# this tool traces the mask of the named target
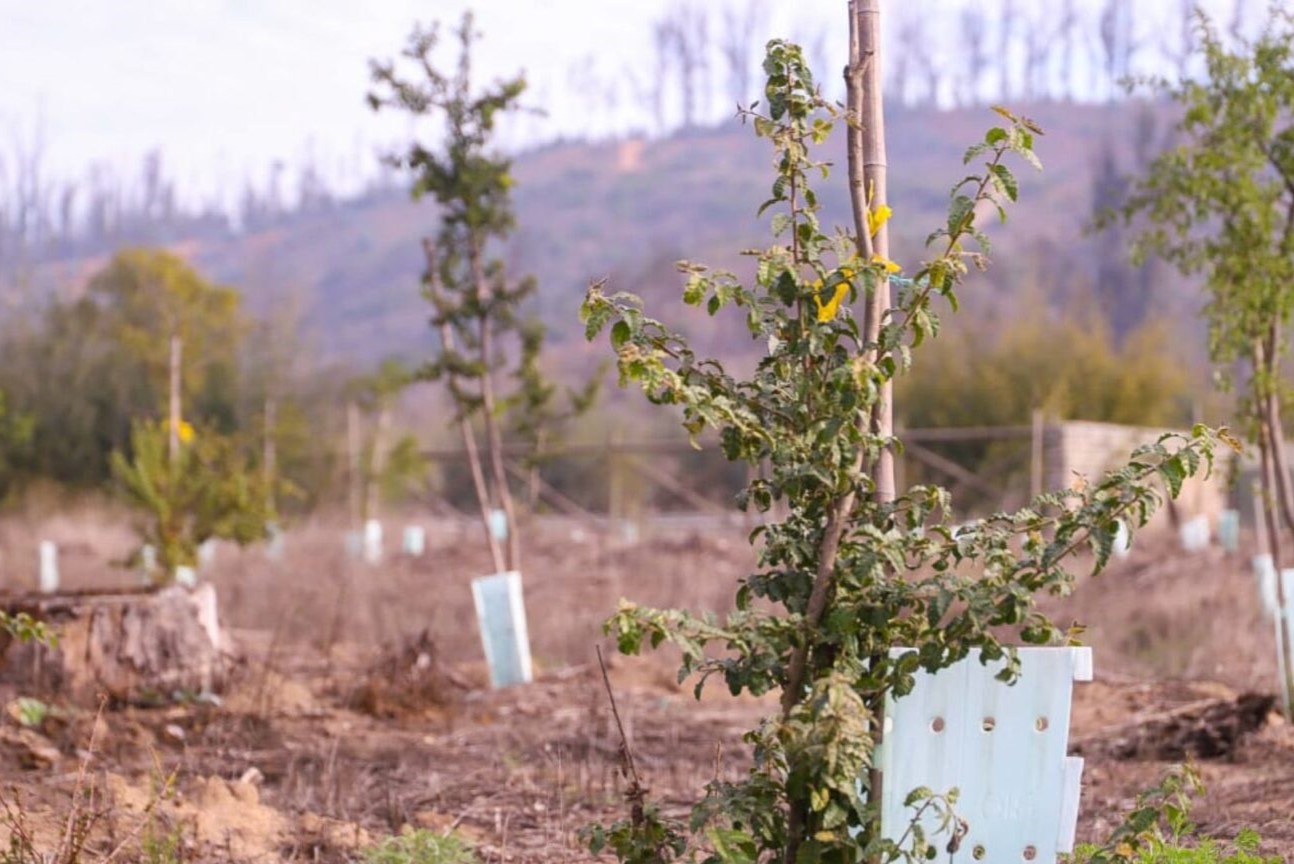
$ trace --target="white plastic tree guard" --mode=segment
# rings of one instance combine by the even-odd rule
[[[487,520],[489,532],[494,539],[499,542],[507,541],[509,528],[507,515],[504,510],[495,508],[489,511]]]
[[[1091,648],[1019,648],[1020,676],[1012,686],[995,679],[1003,662],[983,665],[975,655],[935,674],[918,672],[912,693],[887,702],[884,740],[877,759],[883,774],[882,827],[891,839],[900,840],[915,814],[903,805],[910,791],[923,786],[937,793],[959,789],[956,813],[970,823],[957,860],[987,864],[1053,864],[1058,854],[1072,851],[1077,818],[1083,759],[1067,756],[1073,682],[1092,680]],[[927,836],[941,847],[949,838],[937,836],[935,813],[922,817]],[[912,649],[894,649],[896,657]]]
[[[1240,517],[1239,512],[1234,509],[1226,509],[1219,513],[1216,532],[1219,544],[1227,553],[1235,553],[1239,547]]]
[[[60,582],[58,563],[58,550],[56,545],[53,541],[45,540],[39,543],[39,590],[43,593],[54,593],[58,591]]]
[[[1252,568],[1257,584],[1258,595],[1263,612],[1269,617],[1275,616],[1277,609],[1276,571],[1270,554],[1260,553],[1252,557]]]
[[[1201,514],[1183,522],[1179,529],[1180,542],[1182,550],[1192,552],[1206,550],[1210,544],[1211,534],[1209,519],[1206,515]]]
[[[365,562],[372,565],[380,562],[383,554],[383,525],[378,519],[369,519],[364,523],[363,538],[363,555]]]
[[[352,530],[348,530],[344,536],[344,546],[346,557],[351,560],[357,560],[362,557],[364,550],[364,537],[362,531]]]
[[[530,682],[533,677],[532,663],[520,572],[508,571],[474,579],[472,583],[473,599],[482,637],[483,648],[489,668],[491,686],[495,688]]]
[[[217,540],[214,538],[208,538],[198,545],[197,550],[197,566],[199,570],[205,570],[210,568],[215,562],[217,551]]]
[[[403,535],[402,549],[404,554],[411,557],[421,557],[425,554],[426,544],[426,533],[424,527],[417,525],[409,525],[404,528]]]
[[[1282,641],[1281,626],[1281,617],[1291,617],[1291,607],[1294,607],[1294,568],[1282,568],[1279,577],[1282,590],[1286,599],[1286,608],[1282,611],[1279,607],[1277,584],[1278,577],[1271,554],[1261,553],[1253,556],[1251,560],[1261,608],[1264,615],[1272,620],[1275,630],[1275,644],[1280,645]],[[1284,701],[1288,703],[1287,682],[1284,651],[1277,650],[1277,660],[1279,684]]]
[[[150,544],[144,544],[141,549],[140,563],[141,569],[141,582],[145,584],[151,583],[158,566],[156,548]]]
[[[271,522],[266,527],[268,539],[266,549],[266,554],[269,559],[273,561],[281,561],[285,550],[285,540],[283,531],[277,523]]]

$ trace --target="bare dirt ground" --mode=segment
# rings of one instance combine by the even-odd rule
[[[565,522],[532,526],[523,573],[539,679],[533,685],[497,691],[487,689],[469,591],[470,578],[488,571],[472,524],[435,526],[424,558],[397,557],[372,567],[346,561],[339,530],[320,524],[291,533],[282,561],[267,560],[263,550],[221,549],[206,575],[221,592],[222,614],[240,648],[239,667],[218,705],[191,698],[153,707],[115,706],[96,717],[95,707],[59,704],[34,726],[20,723],[19,692],[0,690],[9,710],[0,723],[0,788],[11,814],[0,818],[0,835],[21,827],[44,849],[61,843],[76,788],[89,792],[86,861],[98,861],[120,845],[118,860],[265,861],[349,861],[381,837],[408,826],[456,830],[476,843],[486,861],[587,861],[575,834],[587,822],[620,816],[617,740],[594,656],[601,622],[622,595],[644,603],[724,610],[736,579],[752,562],[741,525],[709,521],[661,524],[639,538]],[[1098,579],[1081,581],[1073,597],[1047,600],[1057,618],[1084,621],[1096,653],[1097,681],[1077,687],[1070,744],[1087,759],[1079,839],[1100,839],[1128,807],[1174,763],[1193,756],[1209,789],[1194,813],[1203,831],[1229,837],[1246,825],[1260,830],[1267,850],[1294,860],[1294,731],[1261,701],[1240,699],[1234,712],[1201,720],[1198,709],[1253,692],[1271,697],[1276,679],[1271,622],[1262,616],[1247,556],[1183,552],[1150,537]],[[668,658],[616,659],[609,672],[638,763],[655,801],[681,814],[710,778],[741,775],[747,763],[740,736],[770,705],[715,693],[698,704],[676,684]],[[94,542],[63,553],[64,584],[72,588],[131,580],[102,563],[124,552],[129,534],[104,528]],[[5,560],[19,561],[18,543],[55,529],[0,529]]]

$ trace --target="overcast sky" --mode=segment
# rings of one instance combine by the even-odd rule
[[[80,175],[91,161],[136,164],[147,150],[158,148],[183,188],[238,185],[245,175],[262,176],[273,159],[296,163],[311,146],[331,176],[360,167],[370,170],[375,145],[401,136],[400,121],[374,116],[365,105],[368,58],[397,56],[414,20],[457,22],[466,4],[441,0],[163,0],[0,0],[0,154],[11,150],[16,135],[29,147],[38,128],[43,134],[47,165],[57,176]],[[610,130],[596,127],[630,120],[592,117],[590,96],[571,93],[575,68],[592,68],[598,78],[623,82],[626,68],[648,74],[651,66],[651,22],[672,5],[666,0],[481,0],[472,4],[483,36],[476,64],[482,75],[502,76],[525,70],[531,83],[530,99],[549,113],[522,121],[507,133],[513,141]],[[825,25],[844,4],[832,0],[800,0],[795,5]],[[622,91],[619,101],[627,107],[632,95]]]
[[[368,59],[396,57],[414,20],[456,22],[466,3],[437,0],[0,0],[0,159],[17,145],[30,150],[40,132],[47,170],[58,177],[80,177],[91,162],[136,166],[147,151],[157,148],[182,190],[236,190],[246,177],[263,178],[275,159],[298,165],[310,149],[332,183],[372,172],[375,148],[407,133],[398,118],[372,115],[364,104]],[[483,36],[476,67],[491,78],[525,70],[531,83],[530,100],[549,113],[517,121],[506,133],[512,146],[567,135],[620,133],[650,121],[641,93],[628,84],[628,72],[649,79],[653,68],[652,23],[680,0],[478,0],[472,4]],[[807,41],[840,28],[822,43],[834,68],[843,63],[846,0],[764,0],[766,25],[758,43],[775,34]],[[696,0],[714,12],[743,6],[751,0]],[[929,6],[953,11],[963,1],[999,8],[992,0],[937,0]],[[1178,0],[1137,0],[1137,9],[1176,7]],[[1060,0],[1023,0],[1023,6],[1035,14]],[[713,116],[732,112],[727,98],[712,103]],[[614,111],[604,90],[616,86]],[[1080,0],[1090,10],[1101,0]]]

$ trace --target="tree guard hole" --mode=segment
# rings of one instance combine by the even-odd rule
[[[991,732],[995,729],[996,721],[994,717],[988,716],[983,719],[982,724],[982,728],[984,732]]]
[[[1037,855],[1037,851],[1036,847],[1032,845],[1027,845],[1023,851],[1023,859],[1026,861],[1033,861]]]
[[[972,851],[972,856],[976,861],[983,860],[986,854],[985,846],[976,844]]]
[[[1045,732],[1049,727],[1049,719],[1045,716],[1039,716],[1035,722],[1035,727],[1038,732]]]
[[[938,733],[943,731],[945,727],[945,723],[944,718],[940,716],[936,716],[932,721],[930,725],[931,732]]]

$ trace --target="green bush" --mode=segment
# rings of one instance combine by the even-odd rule
[[[1252,829],[1243,829],[1230,841],[1200,836],[1189,816],[1193,798],[1204,791],[1196,770],[1188,765],[1172,769],[1159,785],[1140,794],[1134,807],[1101,845],[1081,844],[1069,859],[1069,864],[1281,864],[1281,857],[1259,855],[1260,836]]]
[[[364,864],[476,864],[477,858],[471,846],[455,834],[442,834],[427,830],[407,830],[398,835],[390,836],[365,852],[360,860]]]
[[[163,583],[174,578],[175,567],[196,565],[198,547],[208,538],[222,538],[245,544],[268,537],[268,525],[273,519],[268,482],[261,471],[253,469],[233,438],[210,430],[197,431],[182,421],[177,438],[177,451],[173,458],[168,451],[169,432],[167,424],[143,420],[132,425],[130,457],[114,451],[111,462],[113,472],[130,502],[146,513],[138,529],[141,541],[156,548]]]

